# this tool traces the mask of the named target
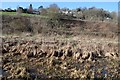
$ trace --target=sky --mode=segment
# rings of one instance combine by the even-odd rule
[[[41,7],[41,5],[45,8],[50,6],[48,5],[55,3],[56,4],[61,8],[66,8],[75,9],[80,7],[84,8],[83,7],[91,8],[90,7],[102,8],[108,11],[113,12],[111,11],[116,11],[117,13],[118,9],[118,2],[2,2],[2,6],[0,6],[0,8],[5,9],[10,8],[15,9],[19,6],[24,8],[28,8],[30,3],[31,4],[34,6],[32,7],[37,9],[40,5]]]

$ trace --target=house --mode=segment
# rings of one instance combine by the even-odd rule
[[[40,11],[36,9],[35,10],[34,9],[32,13],[35,14],[39,15],[40,13]]]

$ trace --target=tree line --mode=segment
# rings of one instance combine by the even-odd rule
[[[90,8],[83,7],[85,8],[78,7],[80,8],[72,9],[72,10],[68,8],[59,8],[57,4],[52,4],[48,6],[50,7],[44,8],[43,6],[39,6],[37,9],[33,9],[32,3],[31,5],[30,3],[29,8],[17,7],[18,8],[13,10],[10,8],[2,10],[2,12],[16,12],[17,14],[26,13],[31,14],[35,14],[39,15],[48,16],[54,19],[66,18],[70,19],[68,18],[72,19],[73,18],[78,19],[93,20],[106,21],[104,20],[113,21],[117,21],[117,13],[115,12],[110,12],[105,10],[101,8],[92,7]]]

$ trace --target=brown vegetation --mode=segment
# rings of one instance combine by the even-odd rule
[[[65,35],[69,34],[80,35],[82,33],[86,33],[87,35],[87,33],[91,35],[93,32],[93,35],[97,35],[98,36],[100,32],[100,35],[106,36],[111,37],[109,36],[113,37],[119,34],[116,33],[118,33],[118,29],[117,24],[108,22],[104,22],[96,21],[98,22],[92,21],[77,20],[65,19],[59,19],[59,20],[56,18],[42,18],[38,17],[18,16],[11,16],[3,15],[2,18],[3,29],[2,29],[4,34],[9,34],[19,32],[17,33],[21,32],[25,32],[38,33],[50,34],[50,35],[55,33],[56,34],[60,35],[63,34],[67,34]]]
[[[22,80],[23,79],[27,80],[46,79],[85,79],[83,78],[90,79],[96,78],[105,79],[118,79],[120,78],[119,71],[120,63],[119,56],[120,58],[118,47],[118,31],[117,24],[108,22],[100,22],[80,20],[66,19],[59,19],[59,20],[55,18],[49,19],[51,18],[30,17],[16,16],[4,16],[3,14],[3,21],[2,19],[3,25],[3,34],[7,36],[1,36],[2,42],[3,40],[2,47],[3,58],[2,56],[3,63],[3,79],[11,80],[12,79],[18,79]],[[19,36],[14,36],[14,35],[18,35]]]
[[[56,37],[54,40],[50,41],[49,39],[47,43],[47,41],[42,41],[42,39],[38,39],[39,41],[30,40],[20,37],[14,37],[10,36],[12,37],[4,37],[3,40],[2,52],[3,54],[3,78],[10,79],[38,79],[45,78],[43,79],[51,78],[49,79],[60,78],[72,78],[76,79],[85,78],[104,78],[113,79],[120,78],[119,73],[119,56],[117,43],[104,42],[96,43],[91,40],[88,40],[92,42],[86,42],[86,40],[80,41],[72,40],[65,42],[67,41],[62,41],[58,38],[59,39],[58,41]],[[29,39],[31,38],[29,37],[28,37]]]

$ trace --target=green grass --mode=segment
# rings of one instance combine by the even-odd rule
[[[0,12],[0,15],[16,15],[16,12]]]
[[[47,16],[45,16],[33,14],[23,13],[21,13],[20,16],[32,16],[36,17],[34,16],[44,18],[50,18]],[[0,12],[0,15],[16,15],[17,16],[16,12]]]

